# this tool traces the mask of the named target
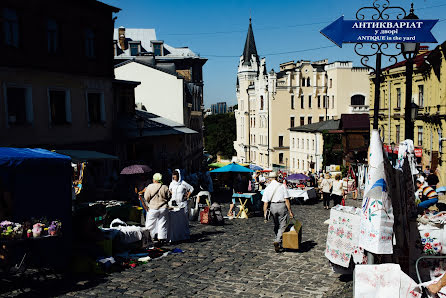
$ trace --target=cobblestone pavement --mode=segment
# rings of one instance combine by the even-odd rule
[[[53,292],[50,296],[74,296],[78,297],[95,296],[111,297],[116,296],[181,297],[193,296],[204,297],[225,297],[229,296],[246,297],[260,296],[271,297],[352,297],[352,282],[343,280],[338,274],[333,273],[324,255],[327,227],[323,222],[329,218],[329,213],[320,203],[313,205],[292,205],[294,216],[303,222],[303,236],[302,251],[275,253],[273,247],[273,226],[271,222],[264,223],[262,217],[243,219],[226,220],[225,225],[220,227],[203,225],[194,223],[191,228],[192,238],[190,242],[178,244],[174,246],[183,250],[185,254],[174,254],[122,272],[111,274],[102,279],[69,285],[61,291]]]

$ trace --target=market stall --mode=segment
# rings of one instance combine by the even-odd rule
[[[113,199],[113,189],[117,181],[118,177],[117,169],[119,160],[117,156],[89,150],[68,150],[56,149],[55,152],[64,155],[68,156],[71,158],[75,176],[77,191],[76,201],[91,202],[98,200],[108,200]]]
[[[66,156],[42,149],[8,148],[1,147],[0,152],[0,171],[1,191],[0,198],[2,206],[7,205],[2,210],[0,221],[2,221],[2,242],[5,247],[9,246],[14,247],[13,254],[9,255],[10,260],[14,258],[22,258],[26,254],[27,258],[22,260],[30,265],[34,263],[64,266],[67,262],[70,255],[72,222],[71,218],[72,178],[71,159]],[[62,252],[57,254],[51,253],[55,251]],[[10,201],[5,203],[8,197]]]

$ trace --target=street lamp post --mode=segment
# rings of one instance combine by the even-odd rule
[[[402,43],[402,51],[403,55],[406,60],[406,87],[405,110],[405,139],[414,140],[414,122],[411,120],[415,118],[412,116],[412,89],[413,71],[413,67],[414,59],[418,53],[420,44],[418,43]],[[403,19],[419,19],[414,13],[413,3],[412,2],[410,13]]]

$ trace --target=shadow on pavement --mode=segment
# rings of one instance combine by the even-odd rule
[[[317,244],[317,243],[311,240],[310,241],[306,241],[301,243],[300,249],[297,251],[302,253],[307,252],[314,248]]]
[[[222,231],[210,231],[212,232],[203,231],[203,232],[196,234],[194,234],[190,235],[190,239],[189,240],[181,241],[184,243],[190,243],[201,242],[210,241],[210,239],[205,237],[209,236],[221,234],[222,234],[226,233]]]
[[[95,287],[100,284],[107,281],[101,276],[82,277],[65,274],[55,274],[52,272],[27,272],[19,276],[9,276],[6,278],[0,278],[0,296],[5,293],[11,294],[15,297],[24,297],[55,296],[63,295],[68,292],[84,290],[86,289]]]

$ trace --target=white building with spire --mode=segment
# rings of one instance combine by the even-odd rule
[[[330,119],[339,119],[341,114],[350,113],[368,113],[368,96],[370,88],[369,71],[365,68],[354,67],[350,61],[337,61],[330,64],[327,59],[314,62],[302,60],[296,62],[292,61],[280,64],[280,72],[266,71],[266,58],[260,58],[257,52],[252,26],[250,19],[244,50],[238,65],[236,93],[238,104],[238,108],[235,112],[237,126],[237,136],[234,146],[238,161],[256,164],[264,168],[311,170],[310,166],[298,167],[297,163],[311,165],[317,160],[321,161],[322,156],[312,156],[308,153],[305,159],[290,158],[290,149],[296,149],[297,141],[290,137],[290,128],[301,126]]]

